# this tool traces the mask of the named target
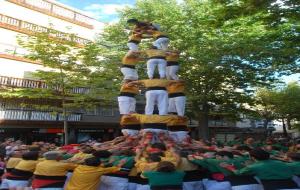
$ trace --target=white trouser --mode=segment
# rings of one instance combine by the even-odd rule
[[[136,190],[151,190],[149,185],[147,185],[137,184],[136,186]]]
[[[146,128],[147,129],[143,129],[141,130],[142,134],[144,134],[148,132],[155,133],[156,134],[163,133],[167,134],[168,132],[168,131],[164,129],[160,129]]]
[[[156,66],[158,67],[158,71],[160,76],[160,78],[165,78],[166,76],[166,60],[162,59],[149,59],[147,62],[147,72],[149,79],[153,79],[154,74]]]
[[[231,186],[230,182],[227,181],[219,182],[215,180],[213,180],[203,179],[203,184],[205,188],[205,190],[230,190],[232,189]]]
[[[202,182],[203,181],[192,181],[190,182],[183,182],[183,190],[203,190],[204,188]]]
[[[159,38],[154,41],[153,44],[155,46],[159,49],[166,50],[168,49],[169,39],[170,38],[164,37],[160,38]]]
[[[126,96],[119,96],[118,98],[119,108],[120,114],[127,114],[135,112],[136,102],[135,98]]]
[[[138,44],[132,42],[128,42],[127,45],[130,50],[137,51],[138,49]]]
[[[259,184],[246,184],[248,185],[244,185],[232,186],[232,190],[264,190],[263,186]]]
[[[152,115],[154,110],[154,106],[157,101],[158,111],[159,109],[159,115],[167,115],[168,111],[168,94],[166,90],[148,90],[146,93],[146,101],[145,114],[148,115]]]
[[[167,66],[166,69],[166,76],[168,80],[179,80],[178,76],[177,75],[178,69],[179,71],[179,67],[178,65],[175,65],[171,66]]]
[[[152,26],[156,28],[158,30],[160,30],[160,25],[156,23],[152,23]]]
[[[300,178],[297,176],[293,176],[293,178],[292,178],[294,182],[298,185],[299,188],[300,186]]]
[[[115,177],[109,176],[104,176],[106,175],[102,176],[101,177],[100,181],[100,185],[98,189],[99,190],[128,190],[128,178]]]
[[[129,68],[125,67],[123,67],[122,66],[121,71],[124,77],[124,80],[138,80],[138,74],[136,69]]]
[[[189,137],[188,132],[189,131],[179,131],[173,132],[175,131],[169,131],[169,134],[172,139],[177,142],[182,142]]]
[[[170,113],[175,112],[180,116],[184,116],[185,112],[185,108],[186,98],[185,96],[177,96],[179,97],[169,98],[168,107],[168,112]]]
[[[129,182],[128,185],[128,190],[136,190],[137,186],[137,185],[138,184]]]
[[[73,174],[73,172],[69,172],[66,174],[66,178],[67,177],[65,181],[64,187],[64,189],[71,178]]]
[[[121,131],[124,136],[128,136],[126,135],[130,136],[134,136],[138,135],[139,131],[140,130],[126,129],[122,129]]]
[[[17,180],[3,179],[1,184],[0,189],[7,189],[24,188],[28,186],[28,180]]]

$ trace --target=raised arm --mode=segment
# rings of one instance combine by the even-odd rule
[[[138,162],[140,159],[144,150],[145,150],[145,147],[144,147],[140,149],[137,149],[136,151],[135,162]]]
[[[138,86],[143,86],[144,84],[142,80],[138,80],[140,81],[133,81],[126,84],[129,86],[135,86],[140,87]]]
[[[181,157],[180,156],[176,151],[174,147],[171,147],[170,150],[171,154],[172,152],[172,156],[174,156],[174,157],[176,161],[176,162],[175,166],[178,166],[179,165],[181,161]]]
[[[169,83],[169,85],[176,84],[176,83],[185,84],[185,81],[183,80],[170,80]]]

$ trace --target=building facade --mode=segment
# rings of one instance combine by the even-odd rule
[[[59,34],[70,33],[78,35],[73,40],[80,46],[84,46],[84,44],[95,39],[96,35],[102,31],[103,24],[80,11],[52,0],[0,0],[0,89],[11,88],[39,88],[43,87],[42,82],[33,79],[31,73],[37,70],[47,69],[37,62],[23,58],[27,51],[18,45],[17,38],[20,35],[31,35],[36,32],[41,32],[45,31],[49,28],[56,30]],[[4,98],[0,97],[0,141],[5,138],[10,137],[20,138],[28,142],[39,140],[46,140],[51,141],[56,138],[62,138],[63,126],[62,117],[61,113],[54,113],[49,110],[38,110],[34,108],[20,106],[24,103],[28,104],[32,100],[21,98]],[[97,107],[91,111],[76,110],[68,116],[69,123],[70,135],[73,139],[79,141],[93,138],[107,140],[112,138],[117,134],[119,123],[119,113],[115,106]],[[47,100],[34,100],[42,104],[52,103]],[[83,89],[74,89],[74,93],[81,93]]]

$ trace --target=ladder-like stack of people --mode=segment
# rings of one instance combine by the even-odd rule
[[[124,76],[123,82],[118,99],[120,113],[122,116],[121,120],[122,132],[124,136],[133,136],[138,134],[151,136],[151,143],[159,141],[159,136],[169,136],[175,143],[180,143],[189,141],[188,128],[187,129],[188,118],[184,116],[185,110],[186,97],[184,92],[185,84],[183,80],[179,80],[177,73],[179,69],[179,51],[169,49],[169,39],[167,35],[161,31],[159,26],[148,22],[141,22],[131,18],[127,23],[133,23],[135,26],[131,32],[127,45],[129,50],[123,58],[122,63],[121,71]],[[145,90],[146,103],[144,115],[136,113],[136,103],[135,96],[138,95],[142,88]],[[135,65],[144,60],[146,56],[147,73],[148,79],[139,80],[138,73]],[[143,50],[138,49],[142,40],[152,38],[155,39],[149,49]],[[159,76],[155,78],[155,72],[157,66]],[[158,109],[158,114],[154,114],[156,105]]]

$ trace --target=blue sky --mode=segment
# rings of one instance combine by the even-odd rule
[[[57,0],[58,2],[71,6],[89,13],[89,16],[91,16],[96,19],[103,22],[112,22],[117,20],[118,16],[116,12],[117,10],[127,6],[133,6],[135,2],[135,0]]]

